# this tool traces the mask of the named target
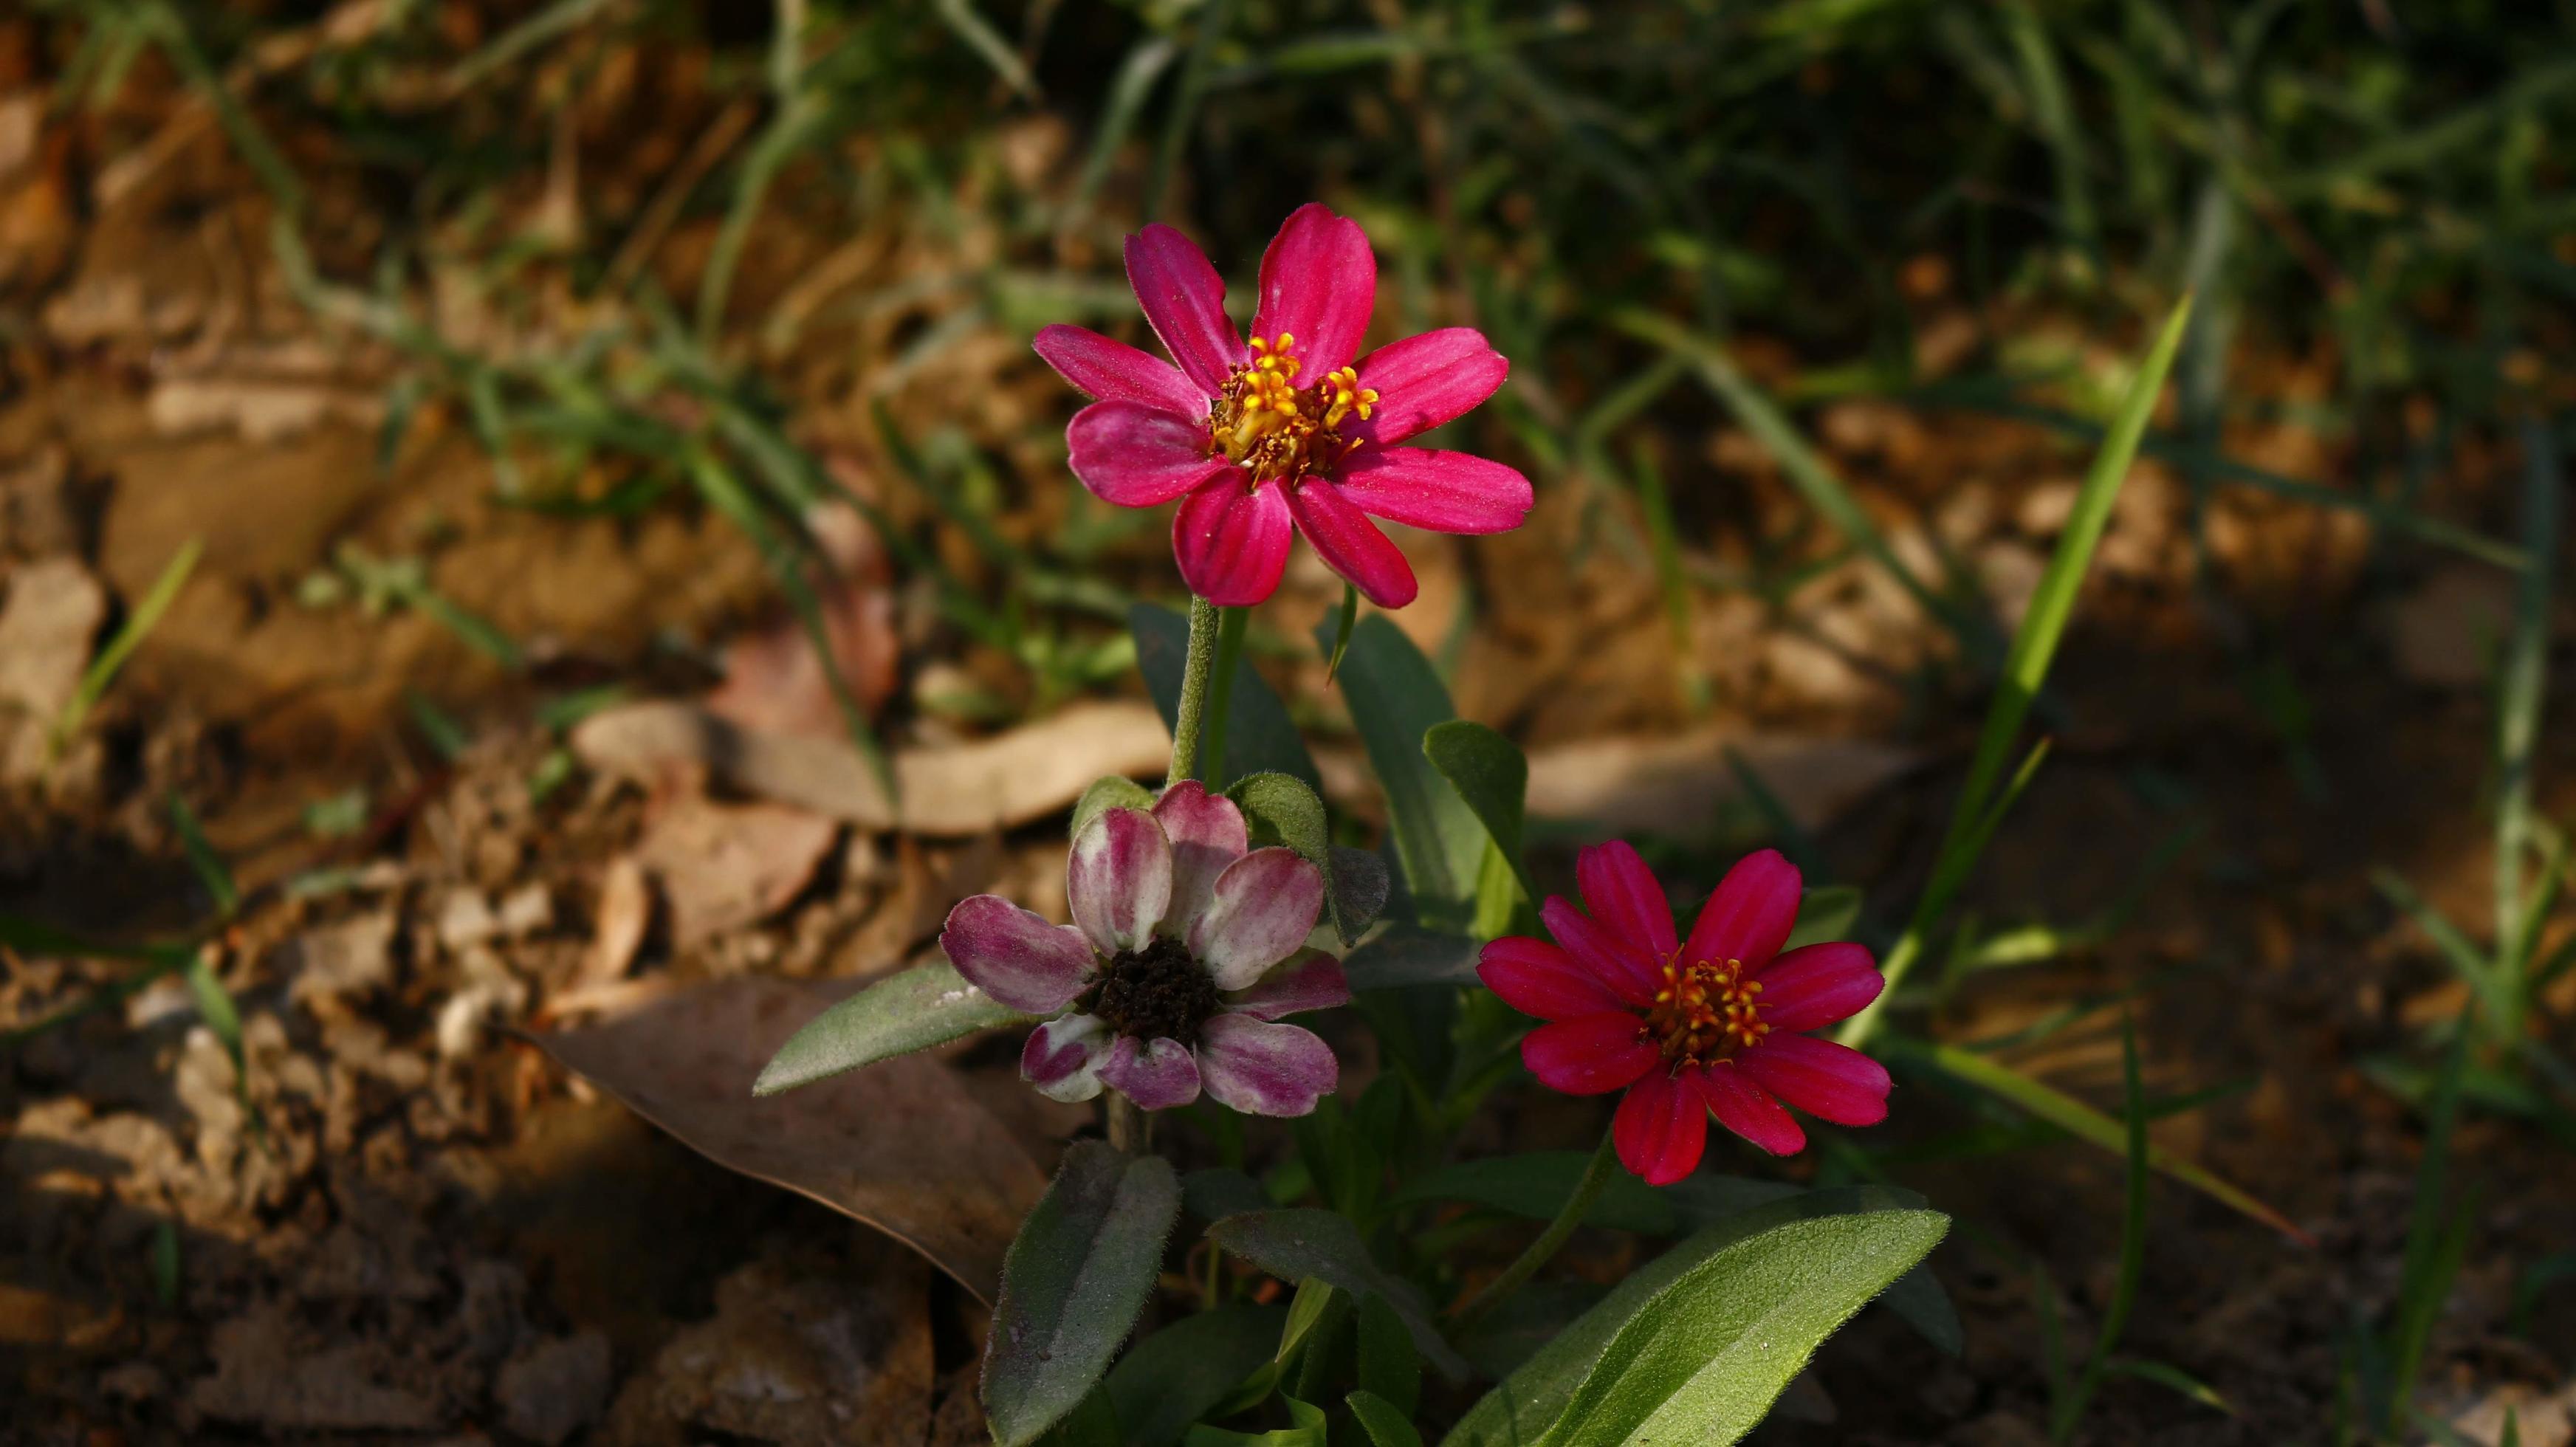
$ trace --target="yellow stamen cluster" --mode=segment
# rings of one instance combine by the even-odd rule
[[[1273,479],[1292,481],[1339,461],[1358,445],[1358,439],[1344,440],[1336,430],[1352,412],[1367,421],[1380,395],[1359,385],[1356,369],[1345,365],[1312,387],[1300,388],[1295,381],[1304,364],[1290,352],[1295,336],[1283,331],[1274,338],[1254,338],[1248,343],[1253,359],[1230,376],[1210,418],[1213,450],[1245,469],[1249,486]]]
[[[1677,955],[1662,966],[1660,987],[1646,1015],[1645,1037],[1674,1062],[1706,1062],[1726,1058],[1758,1043],[1770,1029],[1761,1019],[1757,998],[1763,988],[1759,981],[1748,977],[1741,960],[1703,961],[1682,965]]]

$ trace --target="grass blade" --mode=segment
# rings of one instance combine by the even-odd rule
[[[115,634],[82,675],[74,693],[54,723],[51,745],[56,756],[69,744],[123,666],[165,614],[178,595],[202,553],[202,540],[193,538],[179,548]]]
[[[2068,1441],[2110,1363],[2135,1302],[2142,1277],[2150,1176],[2147,1117],[2133,1021],[2124,1020],[2122,1037],[2126,1149],[2126,1190],[2118,1272],[2114,1290],[2091,1354],[2072,1392],[2061,1400],[2052,1428],[2055,1441]]]

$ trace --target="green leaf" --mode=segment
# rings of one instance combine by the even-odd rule
[[[1327,1416],[1322,1410],[1294,1397],[1283,1396],[1281,1400],[1291,1415],[1292,1427],[1255,1434],[1238,1433],[1202,1425],[1193,1427],[1185,1438],[1183,1447],[1329,1447]]]
[[[1076,1407],[1039,1437],[1036,1447],[1129,1447],[1129,1440],[1123,1431],[1115,1406],[1105,1390],[1095,1389],[1083,1397]]]
[[[1331,846],[1325,806],[1312,787],[1294,775],[1272,771],[1245,775],[1224,791],[1244,813],[1256,845],[1272,841],[1290,848],[1317,866],[1327,881],[1326,906],[1340,937],[1346,946],[1358,938],[1386,899],[1386,878],[1382,864],[1364,851]]]
[[[1334,631],[1324,648],[1328,684],[1337,677],[1356,622],[1359,597],[1355,586],[1346,583],[1344,597],[1334,617]]]
[[[1719,1447],[1749,1433],[1826,1336],[1940,1242],[1949,1218],[1930,1211],[1887,1211],[1824,1217],[1778,1225],[1735,1243],[1690,1269],[1620,1326],[1569,1398],[1559,1419],[1542,1440],[1550,1447],[1610,1447],[1629,1442],[1684,1442]]]
[[[985,1029],[1028,1021],[1032,1018],[1000,1004],[967,982],[945,961],[929,963],[887,977],[822,1012],[797,1031],[767,1063],[752,1087],[756,1097],[775,1094],[898,1055],[914,1052]]]
[[[1124,808],[1150,811],[1155,802],[1155,795],[1142,785],[1123,777],[1108,775],[1087,787],[1076,803],[1068,832],[1068,837],[1078,837],[1085,826],[1101,813],[1111,808]]]
[[[175,601],[202,553],[202,539],[191,538],[180,547],[116,632],[85,669],[75,689],[51,727],[51,745],[57,753],[68,745],[121,669]]]
[[[168,806],[174,830],[179,836],[187,861],[207,892],[219,918],[230,918],[240,907],[240,893],[231,872],[219,854],[205,837],[198,818],[182,796],[174,788],[168,796]]]
[[[1369,851],[1338,845],[1331,847],[1328,874],[1328,904],[1339,936],[1346,947],[1354,943],[1386,905],[1390,891],[1390,878],[1382,858]]]
[[[1267,1209],[1275,1204],[1264,1191],[1259,1182],[1240,1170],[1224,1167],[1212,1167],[1189,1172],[1183,1179],[1185,1208],[1195,1217],[1209,1224],[1233,1215]]]
[[[1854,885],[1812,887],[1804,892],[1793,931],[1782,947],[1783,951],[1811,944],[1847,939],[1863,905],[1862,892]]]
[[[1399,628],[1382,615],[1370,615],[1354,628],[1340,678],[1354,721],[1386,799],[1394,839],[1407,890],[1423,923],[1462,929],[1471,918],[1487,837],[1486,828],[1456,789],[1432,767],[1422,748],[1428,730],[1455,717],[1448,693],[1428,661]]]
[[[1237,1387],[1267,1364],[1285,1313],[1278,1307],[1230,1305],[1184,1317],[1138,1342],[1118,1362],[1107,1378],[1107,1391],[1129,1447],[1167,1447],[1181,1440],[1191,1424],[1231,1397]]]
[[[1273,1355],[1274,1362],[1288,1364],[1304,1349],[1313,1333],[1327,1321],[1337,1301],[1343,1299],[1340,1289],[1319,1278],[1309,1277],[1300,1281],[1292,1297]]]
[[[1475,972],[1482,945],[1467,935],[1422,930],[1398,925],[1354,949],[1344,960],[1344,971],[1354,991],[1429,985],[1480,984]]]
[[[1467,1365],[1433,1327],[1419,1297],[1410,1284],[1386,1272],[1371,1257],[1355,1226],[1343,1216],[1317,1209],[1281,1209],[1240,1214],[1220,1221],[1209,1229],[1208,1238],[1220,1248],[1285,1281],[1316,1277],[1356,1296],[1379,1295],[1396,1311],[1422,1354],[1453,1379],[1467,1376]]]
[[[1228,688],[1226,758],[1201,760],[1203,775],[1212,780],[1230,780],[1263,771],[1289,774],[1320,791],[1321,777],[1301,735],[1283,703],[1253,667],[1237,667]],[[1168,727],[1175,727],[1188,642],[1188,622],[1182,614],[1141,602],[1130,609],[1129,620],[1136,647],[1138,667]]]
[[[1358,1309],[1358,1378],[1363,1391],[1407,1419],[1418,1408],[1421,1388],[1421,1364],[1406,1327],[1392,1305],[1377,1295],[1361,1297]]]
[[[982,1372],[981,1395],[995,1439],[1004,1447],[1023,1447],[1075,1409],[1102,1378],[1158,1278],[1166,1240],[1179,1214],[1181,1195],[1177,1175],[1161,1157],[1132,1157],[1096,1141],[1071,1145],[1055,1180],[1023,1223],[1006,1257]]]
[[[1800,1194],[1702,1228],[1669,1251],[1630,1272],[1599,1304],[1575,1319],[1476,1404],[1444,1440],[1441,1447],[1514,1447],[1537,1443],[1565,1412],[1576,1391],[1592,1375],[1619,1331],[1697,1271],[1739,1245],[1780,1227],[1840,1214],[1917,1215],[1904,1195],[1876,1187],[1846,1187]],[[1779,1377],[1783,1383],[1799,1363],[1793,1360]],[[1670,1440],[1696,1442],[1698,1438],[1680,1435]]]
[[[1373,1447],[1422,1447],[1422,1438],[1411,1422],[1407,1411],[1375,1393],[1364,1389],[1351,1392],[1346,1399],[1355,1419],[1367,1434]]]
[[[1480,723],[1454,719],[1427,729],[1422,740],[1422,752],[1481,822],[1527,898],[1534,902],[1540,898],[1528,875],[1523,858],[1522,840],[1528,767],[1522,752],[1507,737]]]

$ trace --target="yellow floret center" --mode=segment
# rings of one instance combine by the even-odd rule
[[[1663,964],[1658,990],[1647,1012],[1643,1038],[1659,1047],[1669,1061],[1702,1063],[1724,1059],[1759,1043],[1771,1028],[1761,1018],[1757,999],[1763,988],[1738,959],[1680,964],[1677,956]]]
[[[1250,485],[1272,480],[1292,481],[1339,462],[1359,445],[1359,438],[1344,439],[1337,430],[1351,414],[1367,421],[1379,399],[1378,391],[1361,387],[1355,367],[1345,366],[1302,388],[1296,383],[1304,365],[1293,353],[1294,335],[1283,331],[1273,338],[1254,337],[1249,343],[1252,359],[1232,372],[1210,415],[1212,450],[1245,470]]]

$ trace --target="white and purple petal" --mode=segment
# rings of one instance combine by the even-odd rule
[[[1313,1033],[1294,1025],[1264,1023],[1246,1014],[1222,1013],[1206,1022],[1198,1049],[1198,1070],[1209,1095],[1223,1104],[1247,1114],[1295,1118],[1312,1112],[1320,1096],[1333,1092],[1338,1082],[1338,1063],[1328,1045]]]
[[[1173,882],[1172,851],[1159,823],[1143,809],[1111,808],[1099,813],[1074,840],[1066,863],[1069,905],[1082,934],[1102,956],[1143,947],[1169,907]]]
[[[1021,1063],[1022,1077],[1043,1095],[1062,1102],[1076,1103],[1097,1097],[1102,1087],[1099,1072],[1114,1039],[1107,1022],[1095,1015],[1065,1015],[1038,1025],[1024,1044]]]
[[[1168,787],[1152,810],[1170,842],[1173,859],[1172,900],[1162,922],[1162,934],[1184,941],[1207,905],[1216,877],[1249,850],[1248,828],[1239,807],[1226,795],[1210,792],[1197,780],[1183,780]]]
[[[1049,1014],[1068,1006],[1087,984],[1096,968],[1093,949],[1080,930],[1055,924],[996,895],[978,895],[959,902],[948,915],[938,944],[962,977],[999,1003],[1032,1014]]]
[[[1192,954],[1205,964],[1221,992],[1247,988],[1272,967],[1298,951],[1314,928],[1323,903],[1323,877],[1314,865],[1290,849],[1275,846],[1252,851],[1228,866],[1216,879],[1208,906],[1192,927],[1186,941]]]
[[[1340,961],[1322,950],[1305,950],[1263,975],[1248,988],[1224,996],[1225,1008],[1273,1022],[1289,1015],[1339,1007],[1349,1002],[1352,994]]]
[[[1200,1070],[1189,1048],[1170,1038],[1157,1038],[1148,1043],[1124,1034],[1117,1037],[1098,1068],[1100,1080],[1144,1110],[1174,1109],[1196,1100],[1201,1088]]]

